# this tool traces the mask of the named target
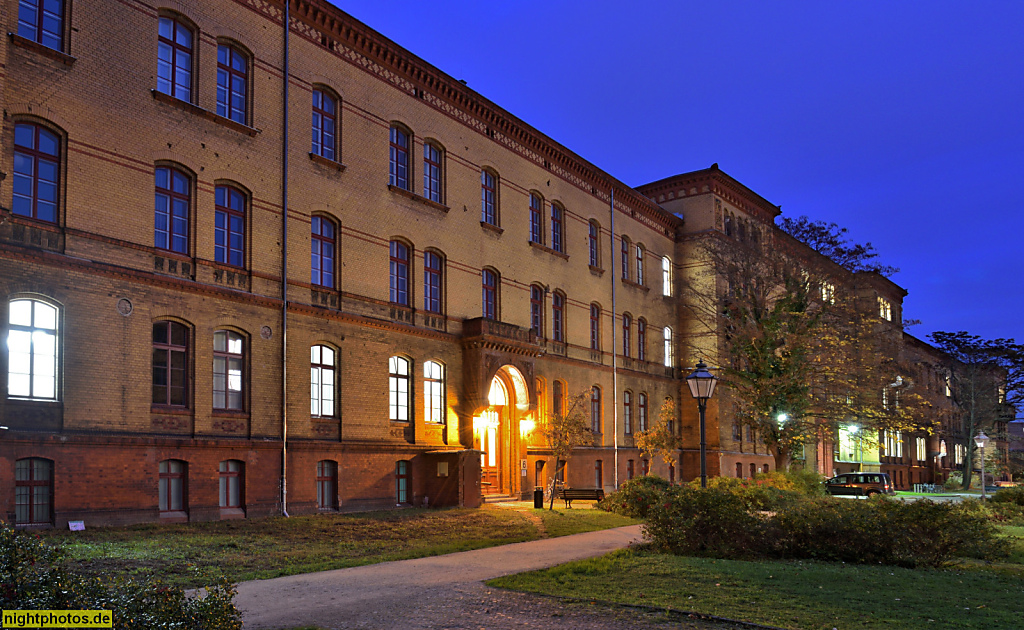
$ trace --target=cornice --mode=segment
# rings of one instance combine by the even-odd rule
[[[680,174],[639,186],[635,190],[655,201],[659,195],[669,195],[671,199],[712,193],[767,223],[772,223],[781,212],[780,208],[768,201],[746,186],[720,169],[716,163],[709,168]]]

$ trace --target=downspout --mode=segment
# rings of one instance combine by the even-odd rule
[[[619,489],[618,474],[618,395],[616,349],[617,340],[616,335],[617,325],[615,319],[616,311],[616,277],[614,271],[615,256],[616,250],[615,245],[614,216],[614,183],[610,190],[610,210],[611,214],[610,227],[611,256],[609,268],[612,285],[612,365],[613,387],[612,397],[613,405],[613,451],[614,455],[613,474],[614,489]]]
[[[288,189],[289,167],[288,157],[289,151],[289,83],[290,76],[289,63],[290,0],[285,0],[284,21],[284,51],[283,66],[284,84],[282,166],[282,196],[283,200],[282,225],[282,265],[281,282],[282,304],[282,379],[281,383],[282,427],[282,470],[281,483],[282,515],[289,518],[287,508],[287,449],[288,427],[287,402],[288,294],[287,280],[288,260]]]

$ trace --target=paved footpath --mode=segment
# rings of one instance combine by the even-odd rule
[[[603,555],[640,539],[640,526],[631,526],[431,557],[241,583],[235,601],[242,612],[246,630],[294,628],[313,625],[327,630],[365,628],[509,630],[527,628],[551,629],[690,628],[727,628],[721,624],[707,625],[700,622],[666,623],[662,615],[637,613],[629,610],[586,605],[566,605],[555,599],[488,588],[481,581],[501,576],[549,567],[574,560]]]

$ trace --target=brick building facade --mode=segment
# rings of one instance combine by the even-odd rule
[[[552,460],[536,427],[574,393],[588,394],[595,446],[579,449],[567,468],[568,484],[611,487],[648,470],[678,480],[696,476],[694,413],[681,377],[696,358],[682,355],[679,336],[691,333],[676,284],[686,265],[687,235],[722,228],[722,207],[770,225],[778,209],[716,169],[681,176],[668,201],[653,188],[631,189],[448,76],[322,0],[165,0],[65,1],[54,14],[50,3],[6,0],[0,10],[10,35],[0,40],[4,117],[0,141],[0,292],[7,349],[0,358],[0,518],[24,524],[202,520],[416,505],[478,505],[481,494],[525,495],[550,481]],[[643,457],[632,440],[669,398],[682,402],[674,426],[685,442],[679,471]],[[711,474],[760,473],[771,460],[753,442],[737,443],[710,409]]]

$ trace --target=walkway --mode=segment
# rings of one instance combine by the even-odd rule
[[[639,525],[438,556],[242,583],[235,601],[242,612],[246,630],[279,629],[314,626],[330,630],[356,628],[424,628],[508,630],[528,628],[573,629],[662,628],[724,628],[696,623],[666,624],[660,615],[642,614],[623,609],[576,605],[567,606],[555,599],[491,589],[482,584],[483,580],[601,555],[625,547],[641,538]]]

